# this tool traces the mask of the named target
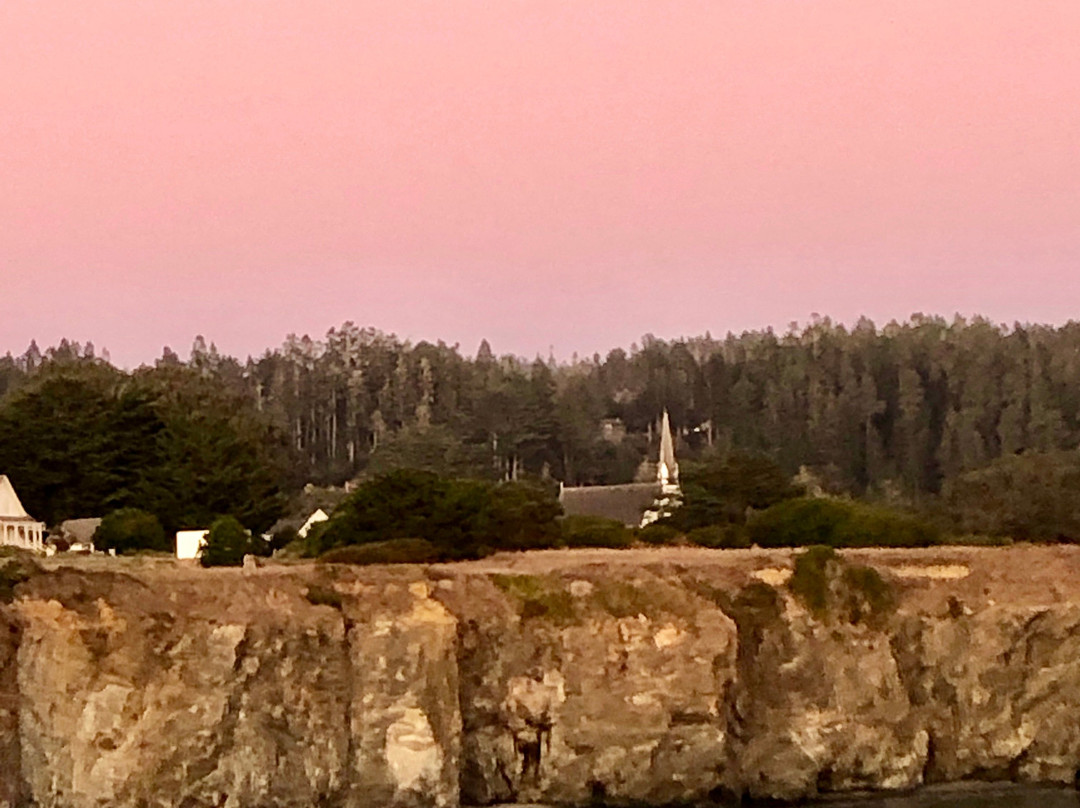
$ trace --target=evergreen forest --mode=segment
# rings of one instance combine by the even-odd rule
[[[566,362],[497,355],[485,340],[472,354],[441,342],[411,342],[348,322],[318,339],[289,336],[281,347],[242,361],[197,338],[185,359],[167,347],[155,363],[129,372],[114,367],[91,346],[69,341],[0,358],[0,472],[10,476],[29,511],[48,523],[136,506],[157,515],[166,531],[203,524],[228,513],[253,530],[265,530],[286,512],[304,487],[329,487],[405,469],[486,481],[514,480],[579,485],[629,482],[656,449],[656,421],[666,407],[676,436],[678,458],[685,467],[735,453],[765,459],[810,490],[915,511],[947,522],[952,532],[1011,533],[1020,538],[1080,539],[1080,324],[1003,326],[986,320],[917,316],[879,328],[865,318],[849,328],[817,316],[806,326],[669,340],[646,336],[636,345]]]

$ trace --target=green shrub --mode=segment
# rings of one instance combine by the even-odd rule
[[[635,536],[640,540],[648,544],[659,545],[673,544],[683,534],[678,529],[668,524],[657,522],[638,529]]]
[[[560,521],[561,545],[567,547],[597,547],[620,548],[629,546],[633,540],[633,532],[617,520],[596,516],[574,515],[563,517]]]
[[[268,551],[272,553],[284,548],[301,538],[295,528],[289,527],[285,527],[277,530],[272,534],[268,546]]]
[[[877,505],[853,502],[848,504],[850,508],[848,519],[841,524],[834,539],[834,546],[843,547],[877,546],[886,547],[926,547],[939,544],[941,540],[940,532],[933,526],[914,516]]]
[[[726,525],[711,525],[703,527],[695,528],[686,535],[687,540],[694,545],[708,548],[725,549],[748,548],[750,543],[745,527],[737,524],[728,524]]]
[[[749,536],[752,542],[764,547],[789,547],[819,545],[838,547],[924,547],[941,543],[937,528],[915,517],[882,506],[825,498],[787,500],[753,516],[748,525]]]
[[[790,589],[813,614],[820,616],[827,612],[830,600],[829,589],[830,567],[836,568],[840,562],[832,546],[816,545],[810,547],[795,558],[793,573],[788,583]]]
[[[311,605],[320,605],[328,606],[341,611],[343,604],[342,594],[331,588],[314,584],[309,586],[305,594],[305,598]]]
[[[895,605],[895,597],[891,586],[885,581],[877,570],[869,566],[853,565],[845,568],[842,574],[844,601],[842,605],[848,622],[855,624],[880,617],[892,611]]]
[[[555,518],[561,514],[561,507],[552,495],[543,489],[520,483],[494,483],[486,481],[442,478],[432,473],[412,470],[398,470],[365,482],[341,503],[330,518],[308,536],[308,554],[318,555],[336,547],[407,538],[421,538],[436,546],[444,557],[451,559],[478,558],[497,549],[521,550],[552,546],[559,540],[559,528]]]
[[[449,559],[447,554],[431,543],[422,539],[393,539],[382,542],[373,542],[336,548],[323,554],[318,560],[323,563],[365,565],[410,563],[417,564],[433,563]]]
[[[577,613],[574,598],[561,580],[533,575],[515,575],[497,574],[492,576],[493,583],[516,601],[519,613],[523,619],[545,618],[559,624],[567,624],[573,621]]]
[[[29,580],[42,571],[37,563],[32,552],[21,548],[0,546],[0,603],[9,603],[13,600],[15,587]]]
[[[820,620],[833,613],[852,624],[875,621],[890,613],[896,604],[893,589],[877,570],[867,566],[850,564],[840,557],[832,547],[818,545],[808,548],[796,557],[793,573],[788,583],[789,590]]]
[[[158,518],[152,514],[136,508],[123,508],[110,513],[103,518],[93,537],[95,547],[100,550],[114,550],[119,554],[129,553],[142,550],[169,552],[173,549]]]
[[[840,525],[849,515],[848,503],[824,499],[795,499],[782,502],[754,515],[748,523],[748,534],[752,542],[762,547],[779,547],[825,545],[832,546]]]
[[[208,532],[200,556],[200,561],[203,567],[222,566],[240,566],[245,555],[255,553],[256,545],[249,533],[235,517],[224,515],[213,522]]]

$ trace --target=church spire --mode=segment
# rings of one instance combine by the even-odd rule
[[[658,480],[662,486],[677,484],[678,478],[678,465],[675,458],[674,443],[671,432],[668,412],[666,408],[663,412],[660,433],[660,447],[658,469]]]

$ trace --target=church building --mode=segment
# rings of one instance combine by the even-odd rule
[[[13,546],[44,553],[43,537],[45,525],[32,518],[24,509],[7,475],[0,475],[0,545]]]
[[[655,481],[605,486],[560,487],[559,499],[566,515],[596,516],[617,520],[629,527],[643,527],[668,514],[680,504],[681,492],[678,480],[678,470],[668,413],[664,410],[660,427],[660,443]]]

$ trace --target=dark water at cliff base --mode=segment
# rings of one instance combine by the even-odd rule
[[[1080,793],[1073,787],[1006,784],[961,783],[929,786],[910,792],[888,794],[874,793],[863,793],[797,803],[800,808],[1080,808]],[[558,806],[530,803],[497,805],[491,808],[558,808]],[[748,807],[768,805],[773,808],[784,803],[748,803]],[[724,803],[706,803],[696,808],[719,808]],[[597,803],[596,808],[605,808],[605,804]],[[610,808],[624,808],[615,803]],[[647,808],[636,803],[634,808]]]
[[[1020,785],[1007,783],[997,784],[981,784],[962,783],[930,786],[915,791],[892,795],[870,794],[853,797],[839,797],[807,803],[815,808],[1080,808],[1080,793],[1073,787]]]

